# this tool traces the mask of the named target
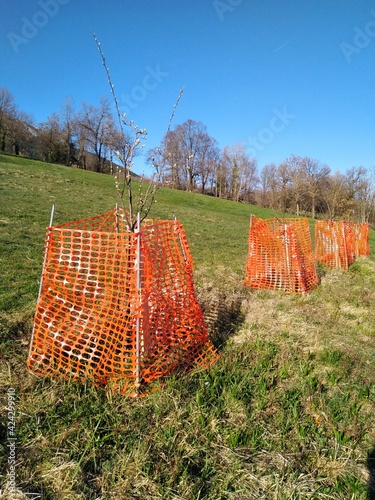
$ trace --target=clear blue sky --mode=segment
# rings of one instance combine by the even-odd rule
[[[259,170],[269,162],[279,163],[292,154],[311,157],[327,164],[333,172],[361,165],[367,168],[375,167],[375,2],[366,0],[68,0],[0,0],[0,86],[5,86],[13,95],[20,110],[30,113],[37,123],[45,121],[70,95],[79,109],[83,100],[97,106],[101,97],[110,95],[105,73],[92,34],[96,32],[106,57],[121,109],[142,128],[148,129],[147,149],[159,145],[168,125],[173,106],[182,86],[186,88],[175,115],[174,126],[190,118],[203,122],[221,147],[243,141],[251,155],[256,156]]]

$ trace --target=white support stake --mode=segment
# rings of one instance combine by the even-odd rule
[[[140,220],[140,212],[137,215],[137,231],[136,229],[137,237],[137,242],[136,257],[137,265],[136,269],[137,275],[137,287],[139,296],[139,300],[140,304],[142,303],[141,286],[141,245]],[[140,387],[140,347],[141,334],[140,330],[141,326],[141,321],[138,315],[136,326],[136,390],[137,395]]]
[[[116,202],[115,211],[115,223],[116,233],[120,232],[119,231],[119,226],[118,209],[118,205]]]
[[[44,255],[40,283],[37,302],[38,304],[41,293],[43,282],[43,278],[46,262],[49,244],[50,235],[50,231],[49,231],[44,251]],[[50,217],[50,221],[49,225],[48,230],[52,227],[55,209],[55,205],[52,205],[51,213]],[[34,339],[34,328],[33,326],[29,351],[29,359],[31,355],[31,350],[33,345]]]
[[[181,247],[185,263],[189,262],[188,261],[185,248],[181,235],[180,229],[178,223],[177,225],[177,220],[176,216],[174,216],[175,228],[178,234],[179,240]]]
[[[42,288],[43,281],[43,277],[46,261],[48,251],[50,235],[50,232],[48,232],[48,236],[45,247],[43,263],[42,268],[42,274],[41,276],[39,289],[38,296],[38,300],[40,296]],[[50,218],[49,229],[52,227],[55,209],[55,205],[52,205],[51,213]]]

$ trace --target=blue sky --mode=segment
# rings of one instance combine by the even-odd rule
[[[375,2],[364,0],[185,0],[0,0],[0,84],[12,93],[20,110],[30,113],[37,123],[45,121],[70,95],[79,109],[83,101],[97,106],[101,97],[110,96],[107,80],[92,34],[96,33],[106,57],[121,110],[148,132],[147,149],[159,145],[166,131],[173,106],[183,85],[185,90],[174,118],[173,126],[190,119],[202,121],[221,147],[239,142],[244,143],[250,156],[256,156],[259,170],[269,162],[279,163],[292,154],[311,157],[328,165],[333,172],[361,165],[369,169],[375,166],[374,122],[375,118]],[[143,171],[142,161],[136,167]]]

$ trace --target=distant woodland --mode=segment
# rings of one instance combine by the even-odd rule
[[[209,135],[207,128],[202,122],[190,119],[166,132],[159,147],[150,150],[145,153],[145,162],[159,167],[159,181],[165,186],[258,205],[291,214],[316,218],[344,219],[375,224],[375,172],[360,166],[354,166],[345,172],[332,172],[330,167],[316,159],[292,155],[279,164],[272,163],[259,167],[255,159],[248,154],[245,143],[232,144],[220,149],[215,138]],[[45,122],[35,124],[33,118],[26,112],[19,110],[10,91],[0,87],[0,152],[27,157],[51,163],[61,164],[111,175],[116,164],[116,153],[123,146],[123,137],[107,99],[101,99],[99,105],[95,106],[84,102],[78,110],[71,98],[67,98],[57,111],[48,117]]]

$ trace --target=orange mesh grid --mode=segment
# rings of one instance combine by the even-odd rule
[[[354,224],[352,230],[355,236],[355,246],[354,250],[356,257],[364,257],[370,255],[369,234],[369,222]]]
[[[125,395],[137,395],[152,389],[151,382],[178,369],[188,369],[195,365],[207,368],[218,356],[208,337],[201,308],[195,296],[192,273],[193,265],[184,229],[178,221],[145,221],[139,233],[128,233],[123,217],[114,209],[100,216],[48,228],[45,246],[45,262],[43,270],[41,292],[37,303],[33,332],[27,366],[30,371],[39,376],[60,376],[79,381],[89,380],[101,387],[110,386]]]
[[[369,250],[368,243],[368,223],[366,233],[366,225],[358,224],[352,222],[344,221],[323,220],[315,222],[315,259],[331,268],[346,269],[354,262],[356,256],[361,256],[368,255]]]
[[[291,293],[307,293],[317,285],[319,281],[316,271],[310,233],[307,218],[279,219],[275,218],[263,220],[251,215],[248,242],[248,251],[246,267],[246,276],[244,284],[252,288],[281,290]]]

